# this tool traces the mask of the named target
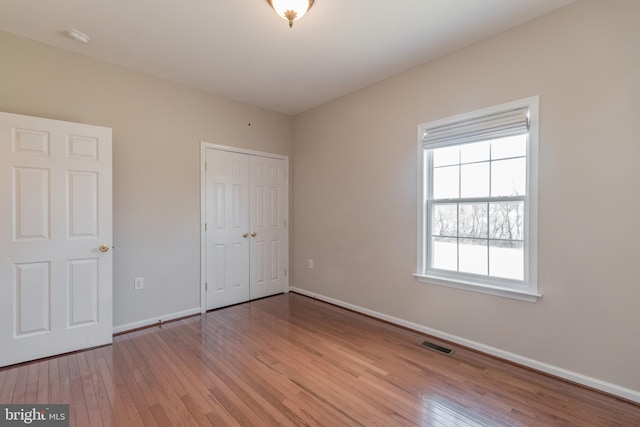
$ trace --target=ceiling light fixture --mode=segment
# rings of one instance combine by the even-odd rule
[[[278,15],[289,22],[289,27],[292,28],[294,21],[299,19],[306,14],[314,4],[314,0],[267,0],[268,2]]]

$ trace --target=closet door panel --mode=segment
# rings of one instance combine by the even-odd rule
[[[286,252],[287,226],[285,205],[286,177],[285,160],[265,157],[252,156],[250,168],[251,172],[251,262],[250,268],[251,274],[251,299],[259,298],[284,292],[286,288]]]
[[[206,201],[205,211],[206,219],[206,306],[208,310],[247,301],[249,297],[249,264],[250,248],[248,235],[249,225],[249,155],[218,150],[206,149],[206,177],[205,181]]]

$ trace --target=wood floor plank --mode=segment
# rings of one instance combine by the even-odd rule
[[[237,368],[250,373],[253,377],[258,391],[262,393],[264,389],[270,389],[269,393],[273,399],[281,401],[284,407],[288,408],[286,415],[293,414],[292,421],[303,423],[315,420],[321,425],[334,425],[339,424],[340,416],[334,409],[326,405],[317,403],[312,409],[296,396],[302,389],[288,378],[281,375],[274,375],[274,365],[281,363],[268,355],[265,350],[255,352],[252,357],[243,359],[242,355],[250,353],[241,343],[237,344],[230,342],[223,346],[225,351],[234,355]]]
[[[123,384],[126,389],[126,394],[130,396],[136,408],[142,422],[144,426],[157,426],[158,424],[150,409],[149,400],[153,396],[146,396],[140,389],[133,372],[127,362],[123,353],[127,339],[118,342],[119,346],[114,344],[114,360],[113,358],[114,369],[113,373],[118,384]]]
[[[93,366],[95,370],[95,377],[94,381],[101,383],[100,392],[105,405],[109,405],[110,410],[112,415],[113,425],[132,425],[134,421],[142,421],[135,418],[135,407],[132,409],[133,404],[125,389],[118,390],[113,375],[110,370],[106,358],[104,348],[100,351],[96,351]]]
[[[40,403],[44,403],[57,404],[62,403],[61,398],[60,374],[59,371],[59,358],[51,358],[48,362],[49,366],[48,373],[48,399]]]
[[[245,348],[230,343],[225,346],[225,350],[235,357],[234,362],[227,367],[236,371],[238,375],[245,374],[251,376],[251,387],[259,394],[268,398],[271,404],[280,411],[287,418],[288,418],[297,425],[304,424],[309,414],[299,410],[300,406],[290,400],[295,400],[295,395],[301,389],[288,379],[279,375],[274,377],[272,368],[263,362],[262,358],[266,353],[256,352],[250,358],[245,357],[247,352]],[[284,403],[289,400],[289,404]],[[298,410],[291,410],[295,408]]]
[[[82,388],[82,392],[86,403],[88,416],[91,425],[100,425],[107,420],[103,420],[100,408],[109,407],[99,400],[92,380],[89,365],[87,361],[87,355],[92,355],[95,353],[89,352],[79,352],[76,355],[80,377],[80,384]]]
[[[50,402],[49,393],[49,360],[44,360],[38,363],[38,379],[35,403],[46,403]]]
[[[233,353],[231,343],[225,347],[226,357],[213,359],[207,358],[202,359],[206,366],[224,382],[231,387],[232,391],[246,403],[251,403],[253,411],[265,421],[278,425],[299,425],[301,421],[297,416],[289,411],[287,407],[281,403],[285,396],[275,388],[269,386],[251,366],[247,364],[245,360],[251,361],[253,352]]]
[[[69,410],[70,422],[70,426],[74,427],[77,425],[76,418],[73,414],[72,400],[70,394],[70,383],[69,360],[68,356],[55,357],[58,364],[58,369],[59,373],[58,384],[60,391],[59,403],[64,404],[70,404]]]
[[[96,351],[97,352],[83,352],[83,355],[86,356],[86,366],[88,373],[85,381],[86,387],[92,387],[99,415],[103,425],[113,425],[115,421],[115,417],[110,404],[108,393],[106,389],[105,384],[99,372],[99,364],[97,358],[100,353]]]
[[[162,354],[159,357],[147,358],[144,374],[146,378],[153,378],[152,388],[153,388],[163,406],[170,408],[171,417],[176,418],[184,425],[192,425],[196,422],[191,413],[181,400],[179,396],[185,392],[180,383],[176,378],[176,373],[173,369],[173,365],[165,363],[165,359]],[[151,333],[148,331],[142,331],[139,339],[135,341],[134,346],[137,356],[135,357],[145,358],[145,355],[154,352],[154,347],[149,345],[147,337]]]
[[[192,400],[202,412],[206,414],[208,419],[222,420],[224,422],[218,425],[236,426],[240,425],[226,410],[220,402],[210,393],[209,388],[215,383],[208,379],[208,373],[206,368],[197,360],[192,363],[186,363],[185,358],[184,349],[180,346],[176,345],[176,341],[162,339],[159,334],[152,334],[150,336],[154,343],[154,348],[166,358],[169,362],[174,364],[176,369],[174,370],[177,380],[183,385],[183,389],[187,391],[185,396]],[[165,330],[171,330],[171,324]],[[170,345],[167,341],[171,341]]]
[[[185,406],[190,412],[195,422],[198,426],[207,426],[211,424],[210,418],[207,418],[207,414],[196,402],[190,394],[184,394],[179,398]],[[217,418],[218,425],[225,425],[225,424],[221,417]],[[215,412],[211,413],[215,415]]]
[[[202,315],[114,337],[114,345],[0,369],[0,403],[70,403],[71,426],[320,426],[485,426],[640,426],[640,406],[566,382],[461,347],[448,357],[421,347],[424,335],[299,295],[287,294],[213,311]]]
[[[19,370],[16,367],[12,369],[7,369],[3,370],[2,375],[2,387],[0,387],[0,403],[9,404],[13,402],[13,397],[15,392],[18,375]]]
[[[224,425],[234,425],[238,423],[225,408],[223,404],[214,396],[210,393],[210,388],[215,386],[219,380],[202,362],[199,358],[194,356],[181,341],[182,337],[188,334],[179,334],[179,336],[173,336],[168,333],[171,329],[170,325],[164,330],[168,342],[161,340],[155,333],[152,337],[157,338],[156,345],[164,350],[162,353],[169,363],[173,363],[178,368],[174,370],[176,379],[182,383],[183,387],[182,391],[187,393],[200,407],[207,414],[214,411],[218,414],[219,418],[225,420]],[[145,333],[141,330],[140,334]]]
[[[25,403],[25,394],[27,387],[28,376],[29,370],[29,365],[22,365],[14,369],[18,369],[17,379],[13,394],[11,403],[16,404],[21,404]]]
[[[141,400],[141,396],[131,396],[128,386],[123,377],[120,366],[121,365],[114,356],[114,346],[101,349],[101,356],[98,361],[101,376],[106,386],[106,390],[111,393],[109,401],[112,406],[112,410],[118,419],[123,419],[124,423],[119,425],[136,425],[134,426],[149,425],[143,418],[135,403]],[[148,417],[152,419],[152,416],[147,410]]]
[[[203,378],[210,386],[209,391],[222,405],[241,425],[254,425],[258,424],[273,425],[277,424],[272,419],[266,418],[261,418],[252,408],[254,403],[249,399],[242,399],[243,395],[238,395],[234,390],[239,390],[236,383],[222,370],[221,366],[207,360],[208,355],[202,354],[198,359],[192,352],[188,352],[182,355],[194,364],[201,363],[208,367]],[[190,342],[186,340],[184,336],[175,336],[175,341],[185,348],[189,348]]]
[[[91,425],[87,404],[95,403],[86,399],[83,389],[80,367],[78,361],[78,353],[74,353],[67,356],[69,364],[69,394],[70,402],[74,402],[70,407],[71,416],[75,421],[78,426]]]
[[[28,375],[26,387],[25,386],[24,403],[32,403],[37,401],[38,385],[38,380],[40,368],[43,362],[36,362],[29,365],[28,371],[27,375]]]
[[[293,360],[284,358],[284,353],[289,353],[294,351],[293,345],[289,350],[285,350],[281,356],[281,360],[280,367],[288,367],[290,371],[286,373],[279,371],[281,375],[297,385],[299,389],[306,390],[308,393],[319,395],[326,395],[330,397],[324,400],[325,404],[335,407],[332,402],[336,393],[339,394],[349,393],[349,391],[341,389],[329,390],[325,388],[318,391],[319,394],[316,394],[316,391],[309,389],[307,384],[303,383],[302,380],[296,378],[301,376],[293,374],[289,376],[291,370],[302,369],[308,372],[312,372],[314,368],[312,361],[304,362],[301,360]],[[368,409],[374,414],[380,410],[374,407],[364,408],[360,407],[365,405],[357,405],[349,409],[356,411],[360,411],[364,412]],[[328,383],[324,380],[325,373],[318,371],[317,384],[327,386]],[[239,328],[243,325],[236,319],[227,319]],[[250,337],[252,344],[255,344],[259,336]],[[222,314],[227,316],[231,313],[227,312]],[[320,354],[314,351],[314,353],[317,357]],[[251,349],[248,350],[243,353],[250,353]],[[230,340],[229,345],[233,343],[234,340]],[[296,369],[295,365],[300,365]]]

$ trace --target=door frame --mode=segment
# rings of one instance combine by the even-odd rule
[[[205,141],[201,141],[200,148],[200,208],[201,212],[200,225],[200,242],[201,264],[200,283],[201,287],[200,294],[200,307],[201,313],[206,313],[206,233],[205,229],[206,217],[206,150],[211,149],[236,153],[284,160],[285,168],[285,189],[284,200],[286,228],[285,249],[287,254],[284,293],[288,293],[290,286],[289,279],[290,275],[289,262],[290,258],[289,245],[289,232],[290,228],[289,211],[289,156],[241,148],[210,143]]]

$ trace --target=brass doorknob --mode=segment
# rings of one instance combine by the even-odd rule
[[[250,235],[247,233],[243,233],[242,237],[245,238],[246,238]]]
[[[251,237],[256,237],[257,236],[257,232],[252,232],[251,235]]]
[[[104,244],[100,246],[99,249],[102,252],[108,252],[109,250],[109,245]]]

